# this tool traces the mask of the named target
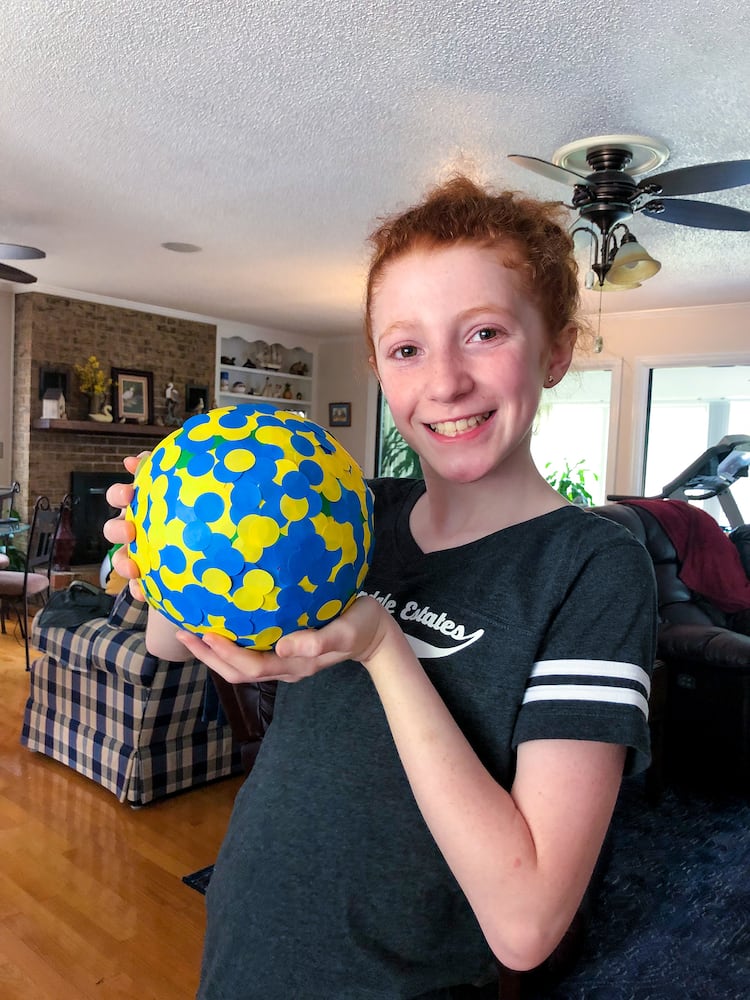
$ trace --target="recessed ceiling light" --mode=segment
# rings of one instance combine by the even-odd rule
[[[190,253],[199,252],[203,249],[201,247],[190,243],[178,242],[165,242],[160,245],[165,249],[178,253]]]

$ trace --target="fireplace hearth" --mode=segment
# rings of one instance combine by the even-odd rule
[[[102,534],[104,522],[120,512],[112,507],[106,500],[106,492],[110,485],[123,481],[123,473],[101,472],[75,472],[71,472],[71,492],[74,498],[71,520],[72,531],[75,539],[71,560],[73,566],[101,563],[111,545]]]

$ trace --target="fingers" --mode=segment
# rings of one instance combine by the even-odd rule
[[[129,556],[126,543],[112,555],[112,561],[113,569],[121,576],[127,579],[135,579],[140,575],[138,565]]]
[[[132,484],[128,483],[116,483],[109,487],[106,492],[105,496],[109,504],[114,507],[123,508],[127,507],[131,502],[135,492]]]
[[[126,470],[134,475],[141,461],[150,455],[150,451],[146,450],[141,452],[136,456],[127,456],[123,461]]]
[[[109,487],[105,495],[107,500],[111,506],[123,508],[129,505],[133,498],[134,494],[133,483],[118,483]],[[142,460],[146,458],[151,453],[148,451],[144,451],[135,456],[128,456],[122,461],[125,468],[130,474],[134,475]]]
[[[113,543],[126,545],[135,539],[135,526],[132,521],[127,521],[122,516],[107,520],[103,526],[103,533],[106,539]]]
[[[186,630],[178,630],[177,637],[190,653],[232,684],[276,679],[289,682],[298,681],[328,667],[348,659],[365,662],[380,645],[387,629],[394,629],[401,636],[400,630],[380,604],[368,598],[358,600],[340,617],[319,630],[303,630],[281,637],[274,652],[263,652],[240,646],[223,636],[209,632],[201,636]]]
[[[276,656],[271,652],[260,652],[239,646],[224,637],[211,634],[202,636],[180,629],[177,633],[177,638],[196,658],[200,660],[230,683],[236,684],[268,679],[278,679],[283,669]]]

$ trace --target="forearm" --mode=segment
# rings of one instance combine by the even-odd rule
[[[493,951],[505,964],[520,968],[537,964],[552,950],[569,925],[584,892],[606,828],[607,810],[586,849],[565,858],[566,838],[563,831],[551,850],[546,846],[552,838],[542,803],[532,801],[524,814],[513,796],[495,781],[474,752],[402,635],[383,645],[373,659],[366,664],[382,702],[400,758],[425,821],[468,900]],[[537,799],[545,797],[541,787]]]

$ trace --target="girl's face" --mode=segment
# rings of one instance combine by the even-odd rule
[[[537,307],[521,289],[516,271],[503,266],[497,250],[466,244],[429,250],[417,250],[394,260],[385,268],[372,303],[371,315],[375,353],[371,360],[399,431],[421,458],[424,470],[453,482],[474,482],[503,469],[528,468],[530,433],[544,382],[550,374],[558,383],[570,363],[574,340],[573,330],[551,342]]]

